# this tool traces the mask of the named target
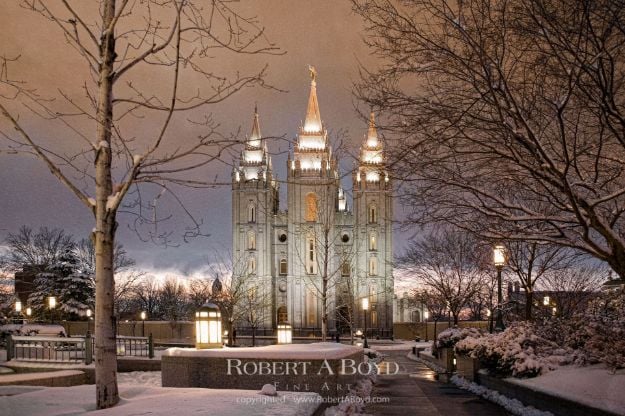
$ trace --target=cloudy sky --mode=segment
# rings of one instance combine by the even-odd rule
[[[352,12],[347,0],[257,0],[241,2],[246,14],[256,15],[265,29],[266,36],[286,53],[279,56],[258,55],[242,63],[259,67],[269,64],[269,82],[285,92],[255,88],[245,89],[225,103],[211,109],[213,118],[218,121],[223,132],[249,132],[254,106],[258,105],[261,121],[261,129],[264,136],[282,136],[293,139],[304,116],[309,88],[308,65],[314,65],[318,73],[318,94],[322,118],[331,133],[343,132],[352,149],[356,150],[367,127],[355,109],[358,105],[351,94],[352,83],[358,78],[358,65],[373,66],[377,64],[362,41],[362,23]],[[79,237],[87,236],[93,227],[93,219],[83,205],[50,174],[40,161],[31,158],[0,153],[0,237],[3,241],[7,233],[17,231],[21,225],[59,227]],[[42,93],[81,88],[76,81],[87,72],[79,57],[66,44],[57,27],[18,5],[18,0],[3,2],[1,17],[0,55],[21,58],[11,68],[12,72]],[[202,275],[213,252],[225,252],[231,245],[230,188],[224,188],[181,191],[181,196],[190,212],[204,222],[204,229],[209,235],[165,249],[140,239],[127,227],[133,218],[121,216],[118,238],[141,267],[162,275],[169,274],[183,276]],[[46,143],[63,143],[64,137],[58,137],[45,121],[38,119],[26,123],[31,134]],[[285,143],[269,143],[270,151],[275,152],[274,165],[278,175],[285,177]],[[211,167],[205,174],[227,179],[231,168],[223,163]],[[395,245],[400,248],[405,242],[405,235],[396,234]],[[184,124],[176,132],[181,137],[192,134]],[[186,220],[182,216],[173,221],[176,227],[184,228]],[[239,62],[226,62],[226,66],[237,66]],[[24,117],[33,118],[32,114],[24,113]]]

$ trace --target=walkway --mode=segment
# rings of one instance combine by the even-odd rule
[[[406,358],[407,351],[383,351],[387,356],[383,362],[395,362],[400,366],[398,375],[378,376],[378,381],[374,387],[372,396],[379,398],[388,398],[390,402],[382,403],[371,403],[365,408],[365,413],[373,415],[430,416],[503,416],[510,414],[502,408],[453,385],[436,381],[434,377],[435,373],[423,364]]]

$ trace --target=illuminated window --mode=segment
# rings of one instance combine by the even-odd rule
[[[370,285],[369,288],[369,300],[371,304],[373,304],[377,303],[377,286],[375,285]]]
[[[248,232],[248,237],[247,246],[248,250],[256,250],[256,235],[253,231],[249,231],[251,232]]]
[[[248,206],[248,222],[256,222],[256,208],[254,204],[252,203],[251,202]]]
[[[309,274],[317,274],[316,249],[315,240],[313,237],[309,237],[306,242],[306,272]]]
[[[376,257],[370,257],[369,262],[369,275],[374,276],[376,276],[378,273],[378,262]]]
[[[282,275],[287,275],[288,269],[287,264],[287,260],[285,259],[281,259],[279,265],[279,274]]]
[[[317,220],[317,198],[316,194],[312,193],[308,193],[306,196],[306,215],[305,217],[306,221],[313,221],[313,222]]]
[[[378,315],[376,310],[371,310],[370,321],[371,319],[371,326],[377,326],[378,324]]]
[[[370,251],[377,251],[377,234],[374,232],[370,234],[369,241],[369,247]]]
[[[378,216],[377,209],[376,205],[372,204],[369,208],[369,223],[377,223],[378,221]]]

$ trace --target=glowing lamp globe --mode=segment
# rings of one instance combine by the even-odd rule
[[[16,301],[15,304],[15,310],[18,314],[19,313],[22,311],[22,305],[21,301]]]
[[[285,322],[277,325],[277,338],[278,344],[292,344],[292,326],[287,322]]]
[[[503,246],[502,245],[498,245],[494,247],[493,256],[494,265],[497,267],[503,267],[505,264],[505,250]]]
[[[221,313],[219,307],[212,303],[206,303],[195,312],[196,346],[197,349],[222,348],[222,332]]]

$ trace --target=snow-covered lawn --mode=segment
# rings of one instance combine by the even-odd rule
[[[5,362],[7,357],[7,353],[5,349],[0,349],[0,363],[3,362]]]
[[[10,415],[53,416],[86,414],[93,415],[138,415],[163,416],[196,414],[206,416],[236,415],[249,416],[257,415],[300,416],[312,415],[318,406],[320,397],[315,393],[279,392],[277,397],[263,396],[256,391],[246,390],[225,390],[194,388],[160,388],[160,372],[134,372],[132,373],[120,373],[118,378],[121,401],[115,408],[96,411],[95,406],[95,385],[85,385],[66,388],[8,387],[0,387],[0,413]]]
[[[614,374],[609,373],[603,365],[597,365],[586,367],[564,366],[539,377],[527,379],[506,378],[506,381],[578,402],[594,407],[625,415],[625,370],[619,370]]]

